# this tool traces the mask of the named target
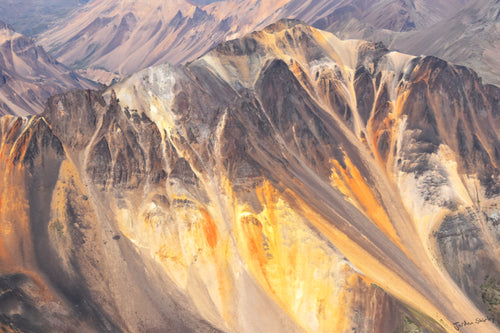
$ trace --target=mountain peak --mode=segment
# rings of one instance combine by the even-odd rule
[[[43,114],[26,117],[0,116],[0,292],[0,326],[16,331],[61,332],[189,332],[294,333],[353,332],[374,333],[418,331],[423,332],[500,333],[500,259],[500,87],[484,85],[474,71],[431,56],[416,56],[389,50],[381,42],[308,25],[325,14],[321,27],[350,26],[359,32],[358,20],[389,33],[418,29],[426,21],[419,17],[424,5],[467,0],[168,0],[97,0],[70,17],[59,37],[70,38],[54,49],[89,71],[114,65],[118,76],[130,70],[128,78],[99,90],[78,90],[52,95],[66,83],[68,69],[51,58],[29,38],[6,27],[0,30],[0,112],[39,110],[49,93]],[[79,76],[68,74],[78,84]]]
[[[264,28],[264,32],[265,31],[269,33],[279,32],[280,31],[289,29],[294,27],[298,25],[306,25],[306,23],[300,20],[296,19],[283,18],[276,22],[271,24]]]

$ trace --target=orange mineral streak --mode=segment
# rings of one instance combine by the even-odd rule
[[[262,276],[266,282],[267,287],[272,291],[272,287],[268,279],[266,269],[267,260],[266,253],[263,246],[264,241],[263,236],[262,224],[256,217],[249,215],[240,217],[240,222],[247,246],[248,253],[250,254],[254,262],[256,262],[258,267],[258,271]]]
[[[26,120],[22,118],[16,118],[9,116],[0,118],[0,193],[0,269],[5,273],[7,269],[12,272],[13,267],[16,267],[24,263],[28,264],[32,256],[32,251],[31,242],[27,241],[22,241],[23,238],[27,240],[31,240],[28,212],[29,210],[27,200],[28,195],[24,181],[25,169],[19,165],[14,165],[13,160],[13,155],[19,155],[21,151],[26,150],[28,140],[16,140],[24,133]],[[18,145],[18,141],[23,141],[19,144]]]
[[[377,199],[376,195],[370,187],[365,181],[357,168],[353,164],[349,158],[345,155],[345,162],[346,168],[344,169],[337,160],[333,160],[333,166],[330,178],[332,182],[348,199],[352,203],[359,208],[361,208],[380,229],[394,242],[402,249],[399,237],[394,228],[380,201]]]
[[[229,263],[232,262],[228,239],[223,239],[223,236],[218,227],[216,221],[213,217],[208,208],[201,205],[197,207],[201,215],[201,226],[207,243],[212,251],[207,251],[207,262],[214,266],[217,286],[216,288],[220,302],[219,312],[229,326],[235,325],[233,316],[231,310],[234,306],[233,301],[234,293],[233,286],[233,282],[230,276],[230,270]]]
[[[217,289],[221,300],[221,314],[224,319],[230,326],[234,326],[234,317],[231,311],[234,307],[234,298],[235,292],[232,279],[230,276],[231,269],[229,265],[230,261],[229,248],[228,249],[229,242],[225,242],[225,246],[219,243],[219,250],[218,254],[214,258],[216,262],[218,287]]]
[[[3,170],[0,170],[2,177],[0,181],[0,196],[2,199],[2,205],[0,208],[0,269],[5,273],[5,269],[11,271],[15,270],[21,266],[29,267],[33,266],[34,258],[33,245],[30,240],[32,236],[31,233],[29,212],[28,195],[24,181],[24,168],[12,165],[11,161],[3,161]]]
[[[213,249],[217,246],[218,240],[218,230],[217,226],[210,215],[205,208],[201,207],[200,212],[203,218],[202,225],[203,230],[205,234],[206,239],[210,247]]]
[[[10,223],[6,221],[5,216],[4,208],[0,205],[0,267],[4,272],[4,266],[8,267],[10,263],[8,254],[6,248],[6,239],[11,232],[11,227]]]
[[[403,91],[401,90],[405,88],[398,88],[396,101],[393,110],[395,119],[399,119],[401,115],[403,112],[403,107],[407,102],[407,100],[411,90],[409,89]]]
[[[134,208],[130,206],[124,209],[121,215],[120,227],[123,233],[137,245],[144,249],[148,249],[153,257],[160,262],[168,275],[180,289],[187,292],[202,315],[209,321],[221,326],[221,317],[228,327],[237,327],[233,313],[235,298],[234,284],[230,265],[234,260],[230,245],[229,238],[223,231],[222,219],[218,218],[219,214],[214,206],[202,204],[195,198],[185,193],[178,193],[174,190],[171,196],[171,204],[167,207],[146,199],[137,211],[138,217],[134,218]],[[203,288],[202,297],[198,296],[199,288]],[[207,307],[207,304],[214,304],[216,307]]]
[[[0,170],[0,235],[0,269],[4,270],[4,266],[7,266],[8,255],[5,246],[5,241],[7,237],[11,230],[10,225],[7,221],[6,212],[8,210],[8,206],[4,206],[4,201],[6,202],[8,200],[9,192],[6,184],[7,180],[8,171],[6,166],[8,165],[6,162],[4,148],[3,144],[4,138],[2,138],[2,145],[0,151],[0,165],[2,166]],[[2,133],[6,130],[2,129]]]

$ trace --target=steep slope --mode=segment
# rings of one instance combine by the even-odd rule
[[[415,55],[433,55],[455,63],[473,68],[486,82],[500,85],[500,65],[498,61],[500,53],[499,47],[500,43],[499,19],[500,5],[497,0],[455,0],[449,1],[421,0],[384,0],[372,1],[358,0],[336,1],[297,1],[289,2],[278,10],[272,17],[285,17],[298,18],[320,29],[330,31],[342,39],[361,39],[377,42],[382,41],[389,49]]]
[[[341,38],[360,38],[373,41],[383,41],[390,49],[416,55],[433,55],[455,63],[468,66],[476,70],[486,82],[500,85],[499,75],[500,71],[499,56],[500,35],[498,26],[500,9],[498,1],[494,0],[462,1],[438,1],[419,0],[415,1],[353,1],[343,2],[331,13],[319,19],[313,15],[313,20],[309,22],[314,26],[334,33]],[[292,11],[288,15],[301,15]]]
[[[72,89],[80,88],[92,88],[98,85],[80,77],[52,58],[40,47],[35,45],[31,39],[14,31],[10,26],[0,22],[0,115],[8,114],[23,115],[34,114],[42,112],[46,100],[51,95]]]
[[[27,118],[1,117],[0,136],[0,167],[4,176],[0,181],[0,266],[3,276],[1,287],[15,295],[3,304],[2,324],[17,327],[35,325],[37,316],[47,317],[47,326],[61,330],[63,323],[97,331],[160,332],[168,328],[174,331],[275,332],[387,332],[424,331],[499,332],[494,320],[498,320],[499,232],[500,88],[482,85],[475,72],[432,57],[413,57],[389,51],[379,44],[352,40],[347,42],[296,21],[282,21],[259,32],[223,44],[186,66],[161,65],[133,75],[102,96],[99,92],[79,91],[51,97],[44,115]],[[75,315],[74,322],[53,320]],[[29,286],[37,281],[38,289]]]
[[[493,72],[498,71],[494,50],[497,35],[489,23],[479,42],[467,45],[471,38],[460,36],[464,29],[465,14],[458,14],[462,9],[474,17],[475,31],[484,28],[485,20],[491,12],[496,12],[493,0],[474,1],[470,0],[380,0],[376,1],[354,0],[335,1],[297,0],[265,1],[245,0],[194,2],[184,0],[157,2],[104,0],[88,4],[41,36],[40,42],[61,62],[73,68],[82,70],[89,77],[107,82],[114,78],[124,77],[145,67],[166,62],[177,64],[193,60],[220,42],[242,36],[251,31],[258,30],[282,18],[293,18],[300,19],[321,29],[330,31],[342,38],[357,38],[383,42],[403,52],[416,55],[425,54],[440,56],[452,61],[471,66],[477,70],[491,82],[496,83]],[[487,50],[483,60],[478,56]],[[447,45],[446,50],[441,50],[441,45]],[[468,59],[463,56],[479,55]],[[471,51],[455,52],[459,49]],[[470,37],[476,33],[467,33]]]
[[[461,10],[450,18],[427,29],[397,36],[391,43],[389,47],[413,54],[425,54],[434,55],[476,69],[486,81],[500,86],[500,2],[493,0],[480,0],[472,3]]]
[[[263,1],[243,0],[213,3],[202,8],[186,0],[165,1],[107,0],[94,2],[77,11],[63,23],[41,36],[40,42],[60,61],[73,68],[89,68],[94,69],[88,75],[100,75],[95,70],[104,69],[111,72],[115,72],[122,77],[152,65],[165,62],[180,63],[194,59],[229,36],[236,33],[240,35],[252,31],[259,22],[261,17],[267,17],[287,0],[269,2]]]
[[[320,29],[329,31],[344,39],[355,38],[384,42],[389,48],[410,54],[422,54],[438,56],[452,62],[472,67],[488,82],[499,85],[498,41],[498,3],[494,0],[455,0],[451,1],[417,0],[386,0],[370,1],[356,0],[334,1],[307,1],[285,0],[271,3],[248,0],[196,2],[180,1],[145,5],[140,2],[125,2],[113,0],[105,0],[86,6],[42,36],[41,41],[60,61],[76,69],[85,69],[84,73],[89,77],[106,82],[125,76],[151,65],[167,62],[176,64],[191,61],[220,42],[257,30],[282,18],[295,18],[300,19]]]
[[[384,0],[372,1],[360,0],[328,1],[303,1],[293,0],[279,10],[282,17],[296,17],[325,30],[333,31],[340,37],[348,36],[351,38],[368,36],[375,32],[396,33],[424,29],[451,16],[462,8],[465,4],[473,2],[472,0],[453,0],[449,1],[439,0]]]

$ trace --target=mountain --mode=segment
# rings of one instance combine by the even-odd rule
[[[152,65],[166,62],[175,63],[182,63],[196,58],[228,37],[236,33],[240,35],[254,30],[256,24],[254,20],[266,17],[282,5],[286,0],[270,2],[243,0],[215,3],[201,7],[187,0],[164,1],[136,0],[106,0],[91,3],[75,12],[63,22],[41,36],[40,43],[61,62],[75,69],[90,68],[89,77],[98,78],[102,73],[93,71],[101,69],[116,73],[120,78]]]
[[[43,114],[28,118],[0,117],[0,244],[2,326],[23,331],[180,332],[499,332],[500,222],[500,88],[484,84],[472,70],[432,57],[416,57],[386,50],[384,45],[356,40],[345,41],[296,21],[284,20],[241,38],[226,42],[186,66],[159,65],[135,74],[105,92],[75,91],[51,97]]]
[[[46,30],[57,21],[62,19],[72,10],[88,2],[88,0],[45,0],[41,1],[33,0],[2,0],[0,3],[0,20],[11,24],[15,30],[25,35],[33,37]]]
[[[89,77],[106,83],[113,78],[124,77],[149,66],[166,62],[177,64],[192,61],[219,43],[229,39],[240,37],[249,32],[260,29],[282,18],[294,18],[302,20],[320,29],[332,32],[343,39],[364,39],[376,42],[381,41],[391,49],[414,55],[434,55],[455,63],[469,66],[476,70],[486,82],[499,85],[498,44],[498,2],[494,0],[351,0],[337,1],[297,0],[265,1],[245,0],[192,2],[185,0],[148,2],[134,1],[103,0],[83,7],[40,37],[40,41],[58,60],[72,68],[81,70]],[[110,76],[105,71],[115,73]]]
[[[340,37],[348,36],[349,38],[358,37],[367,37],[374,33],[396,33],[408,31],[422,30],[436,23],[441,22],[457,12],[468,3],[472,3],[472,0],[379,0],[375,1],[359,0],[333,1],[319,1],[310,0],[304,1],[292,0],[279,10],[279,16],[286,17],[297,17],[325,30],[334,32]]]
[[[272,23],[281,18],[288,17],[298,18],[310,23],[315,22],[323,28],[333,20],[337,21],[339,16],[345,17],[353,7],[359,14],[357,19],[364,24],[355,24],[355,31],[364,30],[366,24],[373,23],[373,28],[399,31],[415,28],[415,23],[410,20],[433,16],[426,21],[436,21],[444,15],[445,10],[420,12],[405,1],[305,1],[283,0],[274,2],[249,0],[215,1],[202,1],[192,2],[185,0],[171,1],[167,3],[160,1],[155,2],[133,1],[104,0],[86,5],[41,37],[40,42],[56,57],[62,62],[76,69],[92,69],[86,74],[98,78],[102,72],[95,73],[95,69],[103,69],[117,73],[120,78],[149,66],[166,62],[177,64],[193,60],[222,41],[238,37]],[[457,7],[452,4],[446,7],[447,14]],[[332,30],[341,30],[335,25],[328,27]]]
[[[445,21],[437,23],[430,28],[398,36],[391,42],[390,47],[413,54],[429,54],[444,58],[453,62],[469,66],[477,70],[486,81],[500,86],[500,27],[500,2],[493,0],[482,0],[473,2]]]
[[[419,0],[413,1],[399,0],[401,1],[345,1],[338,4],[334,11],[323,17],[318,18],[316,13],[309,13],[304,17],[315,27],[329,31],[344,39],[359,38],[376,42],[381,41],[391,49],[410,54],[419,55],[423,54],[436,56],[458,64],[465,65],[474,69],[486,82],[499,85],[500,65],[498,59],[500,41],[499,20],[500,4],[495,0],[482,0],[472,1],[468,0],[444,1]],[[293,6],[293,1],[281,9],[286,11],[285,16],[304,16],[304,7],[299,5]]]
[[[424,0],[382,0],[374,1],[352,0],[350,1],[291,1],[279,9],[276,15],[280,17],[297,17],[320,29],[329,31],[343,39],[357,38],[377,42],[382,41],[389,49],[415,55],[433,55],[454,63],[468,66],[478,72],[485,82],[500,85],[500,65],[498,59],[500,41],[498,28],[500,5],[497,0],[460,0],[446,1]]]
[[[46,101],[51,95],[72,89],[93,88],[98,86],[88,80],[81,77],[70,71],[63,65],[59,63],[46,53],[42,47],[35,45],[31,39],[14,31],[12,27],[0,21],[0,115],[8,114],[23,115],[42,113]]]

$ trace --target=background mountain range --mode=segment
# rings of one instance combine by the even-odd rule
[[[292,0],[270,1],[241,0],[229,1],[192,1],[184,0],[151,2],[143,0],[69,1],[53,0],[45,3],[23,0],[14,2],[2,2],[0,18],[14,24],[19,31],[36,39],[29,43],[41,44],[58,63],[49,72],[74,72],[91,80],[108,84],[147,67],[167,62],[177,64],[192,61],[219,43],[262,28],[283,17],[296,18],[320,29],[329,31],[344,39],[356,38],[376,42],[382,41],[389,49],[416,55],[434,55],[452,62],[473,68],[486,83],[499,84],[499,22],[500,4],[494,0],[476,0],[432,1],[428,0],[330,1],[296,1]],[[61,91],[76,87],[91,87],[91,83],[82,84],[82,79],[72,74],[74,80],[47,80],[43,88],[31,89],[29,76],[11,75],[17,91],[30,91],[36,105],[20,96],[13,97],[12,92],[4,92],[8,97],[1,112],[15,114],[40,113],[49,94],[37,90]],[[12,63],[6,61],[1,70],[6,73],[17,72]],[[37,78],[39,69],[33,68],[31,76]],[[23,105],[24,111],[14,105]],[[63,64],[71,69],[62,69]]]
[[[98,88],[97,84],[76,74],[47,54],[42,47],[36,45],[32,39],[14,31],[12,27],[0,21],[0,115],[8,114],[25,115],[42,113],[47,99],[52,95],[73,89]]]
[[[373,41],[383,41],[389,48],[406,53],[418,55],[422,54],[438,56],[450,61],[472,67],[488,82],[498,84],[498,69],[497,58],[500,33],[498,29],[500,5],[494,0],[472,0],[436,1],[432,0],[324,1],[259,1],[251,0],[221,1],[203,5],[181,0],[155,3],[150,2],[107,0],[88,4],[42,35],[39,40],[57,59],[75,69],[96,68],[116,73],[122,77],[149,66],[166,62],[174,64],[191,61],[222,41],[241,36],[251,31],[260,29],[283,17],[299,19],[318,28],[332,32],[344,39],[355,38]]]

